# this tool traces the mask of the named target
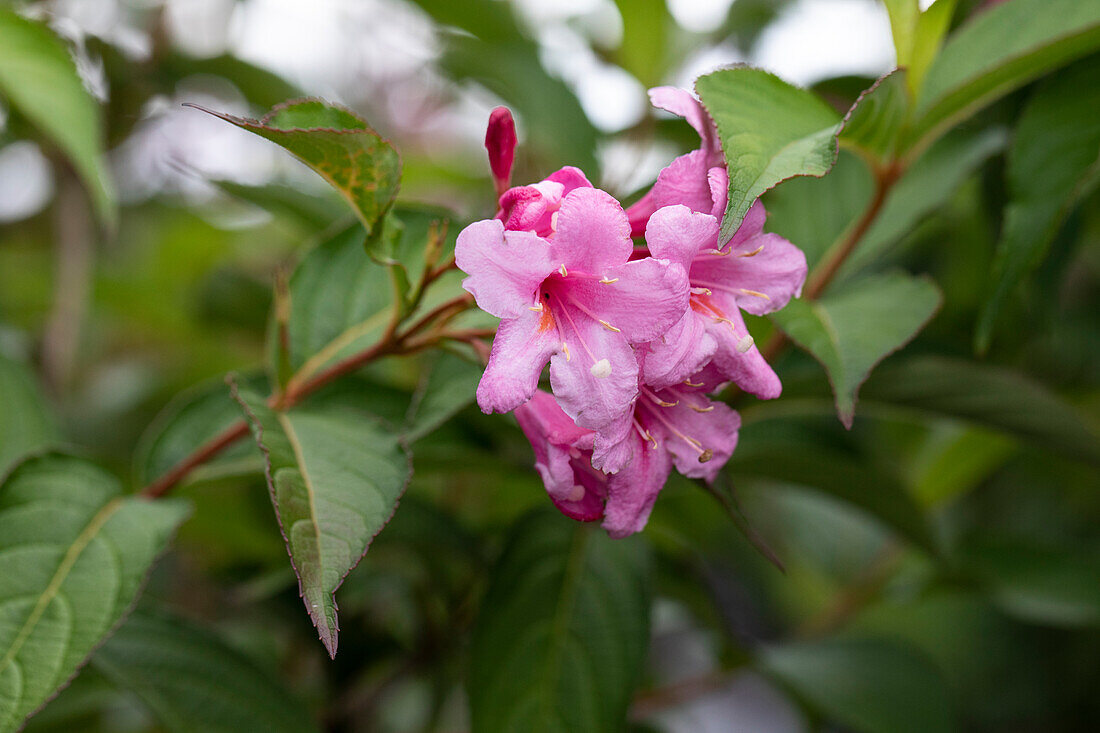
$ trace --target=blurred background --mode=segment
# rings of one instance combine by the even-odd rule
[[[102,104],[109,163],[123,209],[115,232],[99,229],[73,171],[23,120],[0,105],[0,355],[35,367],[65,440],[138,482],[165,404],[185,405],[218,391],[225,372],[260,373],[273,283],[345,209],[322,181],[275,146],[181,103],[257,117],[286,98],[319,96],[358,111],[402,152],[402,200],[446,206],[464,222],[493,215],[493,190],[482,144],[489,110],[504,103],[516,114],[520,140],[514,182],[532,182],[569,163],[620,198],[635,196],[671,158],[698,145],[685,123],[649,108],[645,89],[662,83],[688,87],[699,73],[744,61],[818,91],[841,110],[895,62],[887,13],[876,0],[148,0],[56,0],[13,4],[70,40],[84,83]],[[636,730],[782,732],[825,730],[890,731],[928,706],[947,709],[954,728],[979,731],[1092,730],[1100,710],[1100,489],[1095,466],[1054,448],[889,399],[911,358],[931,353],[970,358],[973,326],[1002,218],[1006,133],[1030,90],[1020,90],[970,122],[972,165],[955,179],[924,184],[941,205],[896,235],[886,263],[932,274],[945,293],[945,306],[919,338],[871,379],[851,433],[836,422],[825,377],[808,356],[790,351],[778,365],[786,395],[772,405],[742,398],[744,457],[730,466],[747,519],[787,566],[778,572],[696,486],[673,480],[662,495],[646,535],[655,549],[657,576],[650,660],[631,717]],[[547,503],[527,446],[511,418],[485,417],[475,407],[417,445],[416,476],[396,518],[340,592],[341,655],[329,662],[304,614],[251,446],[230,457],[247,468],[201,473],[183,490],[198,508],[151,581],[146,599],[203,625],[281,680],[334,731],[465,731],[465,635],[506,526],[525,509]],[[1095,191],[1075,210],[985,360],[1042,395],[1055,393],[1097,420],[1100,408],[1100,209]],[[769,227],[806,249],[811,263],[858,212],[864,172],[849,154],[826,179],[794,181],[768,194]],[[815,452],[822,482],[901,486],[954,551],[950,559],[932,557],[901,539],[896,527],[806,480],[780,480],[760,466],[777,444]],[[159,731],[144,704],[91,666],[28,727],[27,731]],[[416,377],[385,361],[362,377],[398,395],[411,391]],[[761,644],[815,642],[774,658],[771,676],[743,666]],[[961,23],[984,3],[960,0],[954,22]],[[754,321],[758,342],[770,326]]]

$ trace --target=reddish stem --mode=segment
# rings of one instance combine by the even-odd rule
[[[240,439],[246,436],[249,431],[247,422],[243,419],[234,423],[219,434],[205,443],[186,458],[141,491],[140,495],[149,498],[157,498],[163,496],[188,475],[194,469],[218,455]]]

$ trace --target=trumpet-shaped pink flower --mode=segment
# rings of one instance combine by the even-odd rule
[[[593,463],[607,472],[619,471],[631,459],[627,451],[610,452],[631,430],[630,411],[638,392],[638,364],[631,345],[655,340],[682,317],[689,303],[685,268],[652,258],[629,261],[633,251],[626,216],[618,202],[602,190],[578,187],[564,196],[554,218],[556,234],[548,240],[530,231],[509,231],[499,219],[472,223],[457,237],[456,265],[468,275],[463,284],[485,311],[502,319],[476,396],[484,412],[509,412],[533,396],[541,371],[549,359],[551,386],[562,408],[579,426],[594,430]]]
[[[719,222],[725,207],[725,171],[715,168],[710,177],[716,200],[712,214],[700,213],[682,205],[663,207],[650,217],[645,233],[650,254],[682,265],[687,271],[691,288],[690,307],[684,317],[661,338],[647,345],[643,379],[656,387],[676,384],[709,361],[724,378],[765,399],[777,397],[781,391],[779,379],[760,353],[747,330],[740,311],[760,315],[778,310],[800,294],[807,272],[806,256],[796,247],[778,235],[763,233],[766,212],[760,202],[754,204],[733,238],[719,247]]]
[[[516,416],[536,455],[536,467],[553,502],[566,515],[584,522],[603,519],[603,525],[612,537],[621,538],[643,529],[654,504],[674,465],[683,475],[712,481],[731,455],[737,443],[740,417],[725,404],[712,402],[702,393],[717,386],[717,374],[697,374],[698,382],[657,391],[642,387],[631,417],[632,431],[624,438],[634,458],[617,473],[608,475],[592,465],[594,432],[577,427],[548,393],[537,391],[531,401],[516,410]]]
[[[649,217],[660,208],[677,204],[685,205],[695,211],[709,213],[712,207],[711,190],[707,177],[713,168],[724,169],[725,162],[716,127],[706,110],[689,91],[668,86],[649,89],[649,96],[653,105],[682,117],[698,132],[701,142],[699,149],[676,158],[660,173],[653,187],[637,202],[627,209],[633,236],[640,236],[644,233]]]

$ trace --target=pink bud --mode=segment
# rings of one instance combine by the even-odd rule
[[[498,196],[504,192],[509,186],[517,140],[514,121],[509,109],[505,107],[497,107],[490,114],[485,140],[485,146],[488,152],[489,160]]]

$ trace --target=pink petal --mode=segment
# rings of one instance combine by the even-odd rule
[[[676,158],[665,168],[661,171],[653,188],[653,195],[657,208],[681,203],[694,211],[710,214],[714,207],[711,188],[708,173],[710,168],[705,151],[697,150]]]
[[[593,318],[604,321],[604,328],[618,331],[630,343],[643,343],[658,337],[679,320],[688,307],[688,279],[683,266],[645,257],[616,267],[605,268],[603,280],[572,278],[563,281],[563,297]]]
[[[690,272],[691,285],[705,287],[734,299],[738,307],[749,313],[759,315],[775,311],[785,306],[791,298],[799,295],[807,275],[807,263],[802,251],[777,234],[763,234],[735,244],[730,255],[702,257],[696,260]]]
[[[646,229],[646,241],[652,256],[680,264],[690,272],[694,260],[701,250],[715,249],[719,230],[718,219],[708,214],[698,213],[683,205],[672,205],[659,209],[650,219]]]
[[[591,188],[593,187],[585,175],[580,169],[573,166],[565,166],[549,176],[544,180],[562,184],[563,187],[562,196],[569,194],[572,191],[579,188]]]
[[[458,235],[455,252],[457,266],[469,276],[462,282],[464,289],[473,294],[480,309],[501,318],[515,318],[525,313],[537,298],[537,293],[542,281],[558,267],[550,258],[551,251],[547,242],[528,232],[505,232],[503,224],[498,220],[483,220],[469,225]]]
[[[509,110],[505,107],[497,107],[491,112],[486,132],[485,143],[494,180],[497,189],[498,195],[508,187],[514,159],[514,153],[517,142],[515,123]]]
[[[541,372],[547,361],[560,345],[558,335],[548,311],[538,312],[526,310],[519,318],[501,320],[493,342],[488,364],[477,389],[477,402],[484,413],[505,413],[515,409],[529,400],[534,395]]]
[[[635,433],[631,439],[633,443],[634,460],[624,469],[608,478],[607,497],[603,526],[612,538],[619,539],[642,530],[645,526],[654,504],[671,471],[671,461],[667,452],[644,441]]]
[[[553,392],[562,408],[579,426],[598,431],[605,428],[611,429],[630,411],[637,392],[638,367],[633,351],[622,334],[608,331],[594,321],[577,312],[567,314],[556,312],[560,331],[568,348],[568,354],[562,349],[551,358],[550,378]]]
[[[594,467],[608,474],[613,474],[619,472],[631,462],[634,456],[633,444],[630,440],[630,436],[634,433],[634,414],[632,409],[625,413],[617,420],[594,433],[592,456],[591,460]]]
[[[510,188],[499,199],[500,210],[497,217],[503,221],[505,229],[517,231],[529,231],[543,237],[550,236],[553,232],[552,219],[560,203],[563,187],[560,183],[543,181],[537,184]]]
[[[680,384],[704,367],[717,350],[717,341],[707,332],[706,322],[703,318],[690,310],[663,335],[644,346],[644,357],[641,361],[643,382],[650,387],[658,388]]]
[[[736,447],[741,420],[738,414],[724,403],[713,402],[700,393],[690,393],[683,390],[671,389],[658,393],[659,398],[675,404],[670,407],[654,407],[661,419],[647,419],[645,425],[661,446],[668,451],[678,471],[685,476],[713,481]],[[695,445],[684,438],[689,438],[700,445]]]
[[[638,200],[625,210],[631,227],[631,236],[636,238],[644,236],[649,219],[658,208],[652,187]]]
[[[564,263],[567,269],[598,275],[608,268],[627,262],[633,249],[630,237],[630,225],[620,203],[601,189],[579,188],[568,193],[562,201],[557,217],[556,233],[552,245],[555,259]]]
[[[726,312],[728,317],[733,323],[733,327],[726,323],[713,323],[707,326],[708,332],[717,341],[717,348],[710,364],[710,368],[718,371],[724,379],[735,383],[744,391],[754,394],[763,399],[773,399],[779,396],[782,390],[781,382],[753,342],[744,352],[744,339],[748,332],[740,313],[735,307]]]
[[[675,87],[667,86],[651,88],[648,92],[652,105],[684,118],[697,132],[705,145],[713,145],[715,136],[714,125],[706,111],[700,103],[689,91]]]

